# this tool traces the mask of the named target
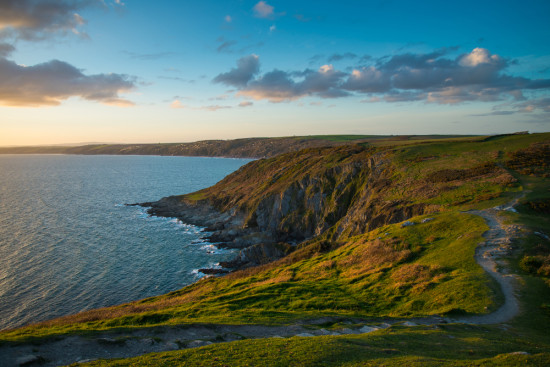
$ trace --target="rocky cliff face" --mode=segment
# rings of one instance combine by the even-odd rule
[[[335,148],[309,149],[296,153],[285,154],[274,158],[251,162],[212,187],[189,195],[165,198],[153,203],[142,204],[150,207],[149,214],[177,217],[186,222],[208,227],[213,233],[210,239],[222,246],[243,249],[236,264],[260,264],[281,257],[292,249],[273,247],[278,243],[296,244],[317,236],[326,235],[328,239],[333,240],[362,233],[385,224],[402,221],[416,215],[436,210],[436,207],[409,203],[405,201],[384,201],[385,193],[392,188],[393,167],[388,151],[371,149],[358,146],[348,146]]]

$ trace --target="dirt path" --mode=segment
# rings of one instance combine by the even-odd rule
[[[487,223],[490,229],[483,234],[486,241],[480,244],[476,249],[475,258],[478,264],[491,276],[497,281],[501,288],[504,298],[504,303],[499,309],[492,313],[485,315],[473,316],[449,320],[453,322],[458,322],[480,324],[490,324],[503,323],[510,320],[518,314],[520,309],[518,300],[515,294],[518,281],[517,276],[509,273],[508,265],[505,259],[512,253],[512,239],[518,235],[519,227],[514,225],[505,225],[498,213],[503,210],[514,210],[513,208],[519,199],[517,199],[503,207],[500,207],[477,211],[470,211],[469,213],[481,216]]]
[[[355,334],[366,333],[389,327],[397,323],[407,326],[426,325],[449,322],[456,322],[478,324],[491,324],[507,322],[519,313],[519,303],[515,293],[517,282],[516,275],[509,274],[504,260],[512,251],[511,239],[518,235],[519,227],[512,225],[505,225],[499,215],[500,210],[512,210],[519,198],[504,207],[468,212],[484,218],[490,229],[482,235],[487,239],[477,247],[475,257],[477,262],[500,284],[504,297],[504,304],[496,311],[487,315],[466,317],[458,319],[445,319],[438,317],[408,320],[388,320],[369,323],[365,320],[351,320],[327,318],[286,326],[236,325],[197,325],[143,328],[130,331],[111,331],[89,336],[70,336],[44,342],[38,345],[29,344],[21,345],[0,345],[0,366],[5,367],[26,365],[57,366],[106,358],[127,358],[148,353],[198,347],[214,343],[227,342],[244,339],[256,338],[333,335]],[[328,331],[317,326],[330,321],[348,322],[350,326]]]
[[[148,353],[199,347],[211,344],[245,339],[268,338],[310,337],[314,336],[329,335],[361,334],[387,328],[394,324],[395,320],[384,322],[380,320],[366,325],[366,320],[352,320],[329,318],[321,318],[317,320],[311,320],[306,324],[298,324],[284,326],[240,325],[194,325],[166,327],[156,327],[136,329],[129,331],[111,331],[85,336],[75,335],[46,341],[39,344],[9,345],[0,346],[0,366],[4,367],[19,366],[23,365],[27,366],[60,366],[78,362],[84,362],[99,359],[134,357]],[[409,326],[435,324],[444,322],[443,318],[432,317],[407,321],[402,324]],[[329,330],[319,327],[324,323],[337,321],[347,326]]]

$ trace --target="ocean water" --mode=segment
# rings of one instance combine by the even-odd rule
[[[175,219],[148,216],[143,208],[122,205],[126,203],[153,201],[165,196],[188,193],[212,185],[250,160],[236,159],[189,157],[125,156],[16,155],[0,155],[0,329],[10,328],[94,308],[112,305],[172,291],[198,280],[202,275],[196,269],[215,266],[219,261],[231,259],[235,254],[229,250],[217,249],[203,238],[207,235],[202,228],[179,222]]]

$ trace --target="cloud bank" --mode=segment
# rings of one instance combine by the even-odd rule
[[[0,37],[5,38],[11,37],[26,40],[41,40],[55,35],[71,33],[86,37],[86,33],[81,32],[78,28],[87,22],[77,13],[80,11],[91,6],[98,5],[98,1],[90,0],[68,1],[70,0],[2,0],[0,3]]]
[[[9,56],[14,50],[15,52],[15,48],[13,45],[6,43],[0,43],[0,58],[4,58]]]
[[[254,77],[259,71],[259,57],[253,54],[248,56],[243,57],[237,61],[237,67],[232,69],[228,72],[220,74],[214,78],[214,82],[223,84],[239,88],[244,88]]]
[[[330,64],[321,66],[318,70],[284,71],[276,69],[259,75],[259,57],[255,55],[246,56],[237,61],[237,67],[214,78],[214,82],[238,88],[237,94],[257,100],[267,100],[271,102],[291,101],[308,96],[317,96],[323,98],[335,98],[356,95],[363,95],[369,97],[365,101],[380,101],[393,102],[422,101],[443,104],[455,104],[470,101],[495,101],[511,99],[518,101],[524,100],[523,92],[550,89],[550,79],[531,79],[504,74],[511,61],[490,53],[486,48],[475,48],[470,52],[451,58],[447,56],[448,50],[444,49],[425,54],[416,54],[408,53],[372,60],[370,66],[358,66],[347,72],[337,70]],[[354,59],[356,54],[332,55],[333,62],[345,58]]]
[[[135,78],[121,74],[106,74],[86,75],[79,69],[63,61],[53,60],[31,66],[20,65],[9,59],[15,48],[11,43],[0,42],[0,105],[11,106],[30,106],[34,107],[59,105],[62,101],[72,97],[79,97],[86,100],[119,106],[130,106],[134,103],[120,97],[120,93],[129,91],[136,88]],[[81,37],[88,37],[77,28],[87,23],[77,12],[88,7],[106,3],[96,0],[0,0],[0,39],[16,41],[23,40],[36,42],[62,35],[75,34]],[[114,1],[119,6],[125,5],[120,1]],[[158,55],[145,55],[152,58]]]
[[[86,75],[70,64],[56,60],[31,66],[22,66],[4,58],[0,60],[0,104],[10,106],[36,106],[59,105],[62,101],[74,96],[80,97],[86,100],[95,101],[110,105],[125,106],[134,105],[130,101],[120,98],[119,93],[135,89],[135,81],[129,76],[117,74],[108,74]]]

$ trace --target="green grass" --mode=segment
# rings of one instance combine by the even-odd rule
[[[335,142],[344,142],[360,140],[369,139],[383,139],[389,137],[389,136],[364,135],[310,135],[308,136],[303,136],[293,137],[296,139],[308,139],[325,140]]]
[[[428,144],[420,144],[413,146],[408,146],[405,152],[407,156],[403,158],[414,159],[419,157],[434,156],[444,157],[451,155],[463,154],[465,152],[487,153],[488,152],[512,152],[527,147],[528,145],[550,139],[550,133],[537,133],[539,134],[517,135],[503,136],[490,139],[483,139],[477,138],[469,139],[463,142],[456,142],[449,144],[446,142],[435,142]]]
[[[262,366],[414,366],[545,366],[550,360],[550,348],[547,343],[524,339],[514,335],[504,336],[500,328],[456,325],[441,325],[436,327],[424,326],[411,328],[395,327],[363,335],[343,336],[323,336],[319,337],[280,339],[275,338],[237,341],[229,343],[216,344],[196,349],[150,354],[134,358],[115,360],[102,360],[83,364],[87,366]],[[513,352],[524,352],[529,354],[518,354]]]
[[[206,198],[206,194],[205,193],[201,191],[196,191],[198,192],[191,193],[186,195],[186,196],[189,200],[198,201],[202,200]]]

